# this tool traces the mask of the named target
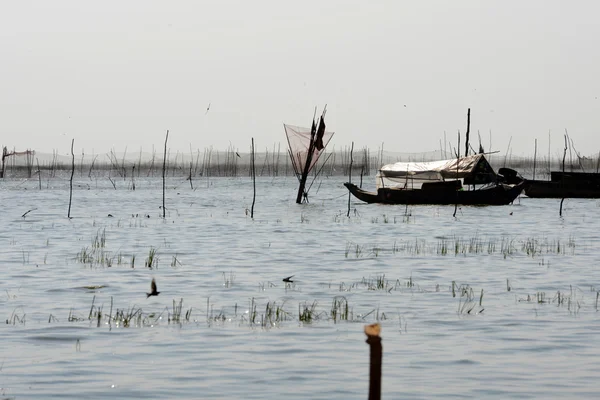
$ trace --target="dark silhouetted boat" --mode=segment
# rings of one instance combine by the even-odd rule
[[[455,159],[426,162],[401,162],[384,166],[378,171],[376,179],[377,187],[377,192],[366,191],[351,183],[344,184],[356,198],[367,203],[402,204],[414,205],[421,204],[450,205],[454,204],[467,205],[506,205],[512,203],[523,190],[524,182],[511,176],[510,183],[507,183],[503,176],[496,174],[486,159],[484,153]]]
[[[550,181],[540,180],[525,180],[524,192],[528,197],[537,198],[600,198],[600,173],[570,172],[552,171]]]

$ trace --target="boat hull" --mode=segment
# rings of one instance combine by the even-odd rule
[[[537,198],[600,198],[600,185],[596,184],[595,185],[566,182],[537,181],[533,180],[529,180],[525,182],[524,192],[528,197]]]
[[[350,192],[358,199],[367,203],[397,204],[408,205],[428,204],[435,205],[452,205],[456,204],[465,205],[506,205],[512,203],[519,195],[523,189],[524,184],[512,185],[499,184],[485,189],[472,190],[432,191],[419,189],[417,190],[412,190],[388,188],[381,188],[376,192],[370,192],[359,188],[355,185],[351,183],[344,183]]]

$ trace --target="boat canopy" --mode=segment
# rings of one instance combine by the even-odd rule
[[[461,179],[464,184],[484,184],[496,181],[496,174],[491,166],[483,154],[473,155],[455,159],[424,162],[399,162],[382,166],[378,172],[376,182],[377,188],[390,187],[403,187],[408,189],[419,188],[424,182],[430,182]]]

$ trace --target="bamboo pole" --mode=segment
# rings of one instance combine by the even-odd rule
[[[42,188],[41,177],[41,170],[39,165],[39,161],[36,156],[37,169],[38,169],[39,186],[39,190],[43,189]]]
[[[135,191],[135,183],[134,179],[135,173],[135,162],[132,167],[132,174],[131,178],[132,186],[132,190]]]
[[[253,183],[253,198],[251,208],[251,218],[253,219],[254,208],[256,195],[256,187],[255,180],[256,176],[255,169],[255,153],[254,140],[252,137],[252,145],[251,152],[252,150],[251,159],[251,167]]]
[[[470,125],[470,108],[468,109],[467,120],[467,128],[465,142],[465,157],[469,156],[468,155],[469,143]]]
[[[349,177],[349,183],[351,183],[352,168],[353,158],[353,150],[354,142],[352,142],[352,144],[350,154],[350,158]],[[351,195],[350,191],[349,190],[348,197],[348,204],[347,217],[351,216],[350,215]]]
[[[74,139],[72,139],[71,149],[72,161],[72,166],[70,180],[70,190],[69,201],[68,212],[68,216],[69,220],[71,218],[70,214],[72,202],[73,179],[75,169],[74,154],[73,149],[74,143]]]
[[[534,151],[533,168],[533,180],[535,180],[536,164],[537,146],[537,139],[535,139]]]
[[[457,163],[457,174],[456,178],[457,180],[459,179],[458,174],[459,176],[459,170],[460,150],[460,130],[458,133],[458,145],[456,149]],[[453,215],[453,217],[456,217],[456,215],[458,207],[458,190],[456,193],[456,198],[455,207]]]
[[[564,137],[565,141],[565,144],[562,163],[562,168],[561,187],[563,191],[563,195],[560,203],[559,214],[562,217],[563,204],[565,197],[564,198],[565,192],[565,184],[564,180],[565,170],[565,162],[566,154],[568,147],[568,139],[566,133]]]
[[[167,147],[167,143],[168,139],[169,131],[167,130],[166,134],[164,150],[163,166],[162,171],[162,200],[163,220],[166,216],[165,201],[165,181],[166,167]]]

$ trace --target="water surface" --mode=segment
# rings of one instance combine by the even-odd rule
[[[581,199],[565,200],[563,217],[559,217],[559,200],[519,198],[514,205],[495,207],[462,207],[454,219],[452,206],[391,206],[362,204],[352,200],[348,218],[348,195],[339,176],[316,181],[310,192],[310,205],[295,205],[297,183],[294,178],[259,178],[253,220],[250,216],[253,183],[247,178],[215,178],[194,180],[194,190],[185,179],[172,178],[167,181],[166,218],[162,219],[162,184],[159,178],[138,179],[134,191],[129,180],[80,179],[76,180],[70,220],[67,216],[69,195],[67,178],[46,179],[39,191],[37,179],[0,181],[3,211],[0,217],[0,257],[3,269],[0,290],[0,396],[19,399],[81,398],[158,399],[363,399],[367,397],[369,349],[362,329],[366,323],[381,322],[384,351],[382,397],[411,399],[464,398],[478,399],[596,397],[600,365],[596,335],[600,328],[597,307],[599,244],[598,201]],[[333,319],[331,309],[337,300],[348,302],[348,319]],[[298,320],[304,306],[314,306],[312,322]],[[159,259],[152,269],[143,266],[152,248]],[[152,277],[156,279],[160,295],[146,298]],[[280,317],[267,320],[267,304],[280,308]],[[114,316],[138,312],[127,327]],[[182,304],[180,321],[173,321],[174,306]],[[296,281],[287,287],[281,280],[291,274]],[[91,254],[92,262],[82,262],[82,255]]]

